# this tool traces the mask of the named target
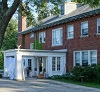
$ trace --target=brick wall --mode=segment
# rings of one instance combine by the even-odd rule
[[[63,49],[67,49],[68,51],[66,56],[67,58],[67,70],[70,70],[73,66],[73,51],[84,50],[97,50],[97,53],[98,63],[100,63],[100,35],[96,35],[97,31],[97,25],[96,27],[97,19],[98,18],[100,18],[100,15],[95,15],[97,16],[94,16],[82,19],[75,21],[60,25],[52,27],[53,28],[49,28],[39,31],[36,32],[36,37],[39,38],[39,32],[45,31],[46,33],[46,43],[43,44],[43,48],[46,50]],[[52,46],[52,29],[59,28],[62,27],[63,29],[63,45],[61,46]],[[88,37],[80,37],[81,33],[81,22],[85,22],[83,21],[88,21],[88,25],[89,27],[88,31],[89,35]],[[75,25],[74,26],[74,39],[67,39],[67,26],[71,24]],[[33,39],[35,38],[30,38],[28,33],[27,35],[26,33],[25,38],[25,48],[28,49],[30,45],[30,43],[34,41]],[[21,43],[21,39],[19,42]],[[20,40],[20,37],[19,38]]]

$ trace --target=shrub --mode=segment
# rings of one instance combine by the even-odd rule
[[[95,65],[97,66],[92,67],[94,66],[90,66],[82,67],[83,66],[78,67],[74,67],[72,70],[72,75],[73,73],[72,79],[76,81],[80,81],[81,80],[81,76],[84,76],[83,81],[88,82],[100,82],[100,65]]]

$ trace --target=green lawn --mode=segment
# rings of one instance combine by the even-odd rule
[[[87,82],[81,82],[75,81],[64,79],[55,79],[55,80],[63,82],[75,84],[84,86],[96,88],[100,88],[100,83]]]

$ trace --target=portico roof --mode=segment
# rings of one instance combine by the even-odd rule
[[[15,56],[20,54],[22,56],[51,56],[56,55],[60,56],[64,55],[64,57],[67,51],[67,49],[57,50],[39,50],[25,49],[11,49],[9,50],[2,51],[5,55],[6,56]]]

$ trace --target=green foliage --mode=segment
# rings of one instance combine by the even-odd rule
[[[0,54],[0,69],[3,69],[4,62],[3,61],[3,55],[1,51]]]
[[[71,0],[77,2],[84,4],[88,4],[92,7],[99,7],[100,5],[100,0]]]
[[[16,20],[12,19],[9,23],[5,34],[4,40],[2,46],[2,48],[3,50],[12,49],[16,48],[17,42],[17,24]]]
[[[100,65],[95,65],[97,66],[92,67],[94,66],[80,67],[82,66],[78,67],[74,67],[72,70],[72,75],[73,73],[72,79],[76,81],[80,81],[81,80],[81,76],[83,76],[83,80],[86,82],[100,82]]]
[[[40,40],[36,39],[33,44],[33,49],[42,50],[43,48],[43,47],[42,43],[39,43],[39,41]]]

